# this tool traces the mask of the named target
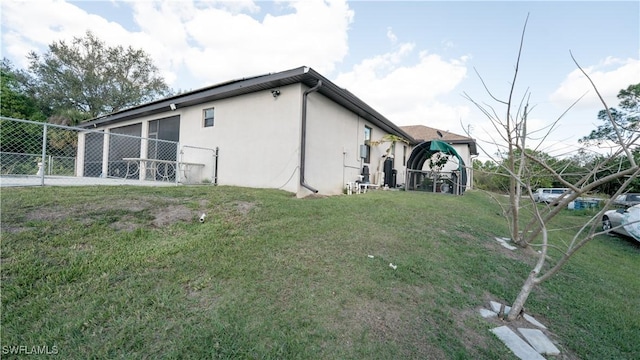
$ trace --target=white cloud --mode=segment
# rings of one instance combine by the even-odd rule
[[[443,47],[443,48],[448,49],[454,48],[455,46],[455,44],[450,40],[442,40],[441,43]]]
[[[47,45],[56,40],[69,40],[75,36],[82,36],[86,30],[91,30],[109,45],[121,45],[144,49],[153,59],[168,83],[173,86],[180,76],[187,76],[198,81],[194,84],[179,84],[183,87],[194,88],[232,79],[288,69],[304,65],[309,66],[324,74],[332,73],[348,52],[348,29],[354,18],[353,12],[344,0],[279,2],[275,4],[285,9],[280,15],[266,13],[261,19],[254,15],[261,9],[253,2],[132,1],[115,3],[122,12],[130,11],[136,29],[126,29],[121,25],[85,11],[69,2],[44,1],[23,3],[4,1],[2,5],[3,39],[5,46],[14,58],[24,58],[28,50],[45,51]],[[390,27],[386,36],[393,44],[395,51],[361,61],[351,72],[339,75],[337,82],[360,97],[397,124],[424,124],[452,131],[451,122],[457,123],[468,111],[467,107],[444,104],[436,98],[451,92],[466,75],[465,58],[446,60],[437,55],[424,52],[416,54],[414,43],[395,44],[398,40]]]
[[[619,59],[608,57],[599,64],[586,67],[583,68],[597,87],[609,107],[616,107],[618,103],[616,96],[621,89],[626,89],[629,85],[639,83],[640,81],[640,60],[636,59]],[[578,108],[592,108],[597,109],[602,108],[601,103],[591,85],[587,79],[578,68],[567,75],[561,84],[550,96],[550,100],[561,108],[565,108],[578,99],[582,95],[587,94],[577,105]]]
[[[261,10],[253,1],[178,1],[135,1],[117,4],[124,11],[132,11],[135,24],[140,28],[133,31],[99,16],[90,14],[67,1],[2,1],[3,46],[19,67],[26,67],[26,54],[30,51],[44,52],[48,44],[58,40],[68,41],[90,30],[109,45],[121,45],[144,49],[153,59],[170,86],[182,73],[199,80],[197,84],[180,84],[186,87],[194,88],[235,78],[276,71],[306,65],[324,73],[333,71],[336,63],[342,61],[348,51],[347,31],[353,19],[353,12],[344,0],[280,2],[276,5],[290,7],[291,12],[281,15],[266,14],[260,21],[248,15]]]
[[[440,101],[438,97],[450,94],[465,78],[467,71],[465,64],[466,58],[445,60],[441,56],[422,51],[416,57],[414,53],[415,44],[403,43],[395,51],[364,60],[353,67],[352,71],[338,75],[335,80],[337,84],[348,89],[397,125],[409,125],[420,124],[460,133],[460,120],[468,116],[469,108],[464,105],[450,105]]]
[[[3,29],[2,40],[8,53],[3,55],[15,58],[16,65],[26,67],[27,63],[26,56],[29,51],[43,52],[49,44],[60,40],[69,41],[75,36],[82,36],[87,30],[91,30],[105,40],[104,35],[122,39],[126,37],[126,31],[119,24],[111,22],[97,15],[92,15],[69,3],[58,1],[27,1],[23,2],[6,1],[2,3],[2,23]]]
[[[394,33],[391,27],[388,27],[387,30],[387,38],[390,40],[391,44],[396,44],[398,40],[397,36]]]
[[[335,64],[343,59],[348,52],[347,31],[353,17],[353,13],[345,2],[300,1],[289,4],[295,11],[289,14],[278,16],[267,14],[261,22],[243,14],[233,14],[217,9],[209,9],[198,12],[196,16],[185,24],[188,35],[197,46],[191,47],[185,57],[185,64],[191,72],[209,82],[224,80],[266,72],[279,71],[304,65],[310,66],[323,73],[333,71]]]
[[[210,7],[217,7],[225,10],[232,13],[238,13],[245,12],[254,13],[258,12],[260,8],[254,1],[248,0],[235,0],[231,1],[225,0],[220,1],[218,0],[200,0],[195,4],[197,8]]]

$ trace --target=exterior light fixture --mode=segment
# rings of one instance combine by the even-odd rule
[[[172,111],[176,110],[176,104],[172,103],[170,104],[170,108]]]
[[[271,92],[274,98],[278,97],[281,93],[280,90],[272,90]]]

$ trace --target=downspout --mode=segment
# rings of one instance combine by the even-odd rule
[[[318,193],[318,190],[312,187],[306,183],[305,178],[305,162],[306,150],[305,152],[306,144],[306,134],[307,112],[307,98],[309,94],[318,90],[322,85],[322,81],[318,79],[318,83],[313,87],[307,90],[303,94],[302,106],[301,123],[301,134],[300,157],[300,185],[306,188],[314,193]]]
[[[469,184],[468,188],[470,189],[474,189],[474,178],[475,172],[473,166],[473,161],[479,157],[479,155],[471,155],[470,157],[471,163],[469,166],[471,170],[470,173],[471,175],[469,180]]]

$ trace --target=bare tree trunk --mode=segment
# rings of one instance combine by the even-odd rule
[[[527,22],[525,22],[513,79],[507,102],[493,96],[481,78],[486,90],[495,101],[506,106],[506,118],[502,121],[491,106],[483,106],[467,96],[490,120],[495,130],[500,131],[500,137],[506,144],[502,148],[508,151],[499,166],[509,175],[509,197],[508,208],[504,201],[499,201],[509,225],[512,241],[521,247],[540,247],[537,262],[526,278],[518,294],[506,319],[513,322],[522,312],[527,299],[536,286],[545,281],[558,272],[569,259],[584,245],[595,237],[606,232],[596,232],[596,228],[603,215],[609,208],[615,196],[627,190],[640,174],[640,168],[633,156],[633,146],[640,138],[637,129],[624,129],[618,127],[607,105],[589,76],[579,64],[572,58],[582,73],[590,82],[607,112],[608,119],[614,129],[617,141],[613,142],[620,148],[595,164],[577,181],[563,175],[564,169],[555,169],[546,162],[545,157],[538,157],[535,149],[528,153],[526,148],[528,112],[528,99],[523,98],[519,110],[515,111],[513,94],[518,72],[524,37]],[[625,179],[610,200],[605,201],[604,207],[579,230],[569,244],[565,243],[566,249],[548,243],[548,224],[572,201],[603,184],[619,179]],[[526,167],[531,164],[536,164],[558,181],[573,192],[562,195],[551,207],[541,208],[535,203],[531,206],[534,216],[520,231],[519,221],[528,217],[528,212],[520,212],[523,190],[533,203],[532,178]],[[624,154],[630,165],[627,169],[619,168],[617,172],[598,178],[602,170],[608,168],[619,156]],[[551,245],[561,251],[559,259],[548,269],[543,272],[543,267],[547,258],[548,249]],[[543,141],[564,114],[564,112],[553,124],[542,138]],[[623,137],[625,131],[632,131],[636,135]],[[538,236],[541,236],[541,243],[537,243]],[[499,145],[494,139],[494,144]],[[588,234],[583,232],[588,229]]]
[[[534,288],[537,283],[536,279],[537,279],[538,272],[536,270],[532,270],[527,278],[514,302],[510,311],[507,317],[507,320],[510,321],[516,320],[521,313],[528,298],[528,297]]]
[[[523,309],[528,297],[534,288],[540,281],[538,276],[542,270],[546,259],[548,247],[548,235],[546,226],[539,212],[536,207],[535,212],[535,216],[540,223],[542,235],[542,245],[538,260],[534,268],[529,274],[518,295],[515,300],[507,317],[507,321],[513,321],[519,316]]]
[[[512,241],[522,247],[520,240],[519,231],[519,199],[516,192],[517,185],[515,179],[510,179],[510,208],[509,210],[511,214],[511,237]]]

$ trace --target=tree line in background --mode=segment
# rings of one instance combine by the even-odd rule
[[[610,156],[596,153],[581,149],[571,156],[563,158],[555,157],[543,152],[529,149],[524,150],[527,156],[521,156],[521,150],[517,149],[513,152],[513,158],[517,168],[520,160],[525,161],[524,171],[533,188],[566,187],[549,168],[571,183],[575,183],[581,178]],[[623,138],[628,140],[640,133],[640,84],[635,84],[621,90],[618,95],[620,102],[618,108],[610,108],[609,110]],[[502,193],[508,193],[510,178],[506,166],[511,160],[507,153],[503,155],[498,163],[490,160],[483,162],[477,159],[473,160],[474,178],[474,187],[478,189]],[[588,147],[594,146],[603,147],[610,142],[616,142],[616,132],[608,117],[606,110],[601,110],[596,117],[603,123],[579,140],[582,145]],[[620,153],[608,166],[601,169],[595,174],[595,178],[603,178],[629,168],[631,165],[628,157]],[[625,178],[618,178],[595,188],[594,192],[607,195],[613,195],[624,182]],[[627,188],[629,192],[640,192],[640,178],[635,178]],[[636,145],[630,149],[636,162],[640,162],[640,144]],[[532,158],[539,159],[548,166],[543,166],[538,162],[529,160]]]
[[[75,37],[71,42],[59,41],[52,43],[44,54],[40,55],[33,51],[28,54],[29,65],[27,70],[16,69],[8,59],[3,59],[1,64],[2,82],[2,105],[1,110],[3,116],[40,121],[46,120],[67,125],[73,125],[85,120],[121,110],[157,99],[171,94],[172,90],[168,87],[149,55],[142,50],[118,46],[112,47],[108,46],[91,32],[87,32],[84,37]]]
[[[43,56],[31,51],[28,56],[29,65],[27,70],[17,69],[6,57],[0,64],[1,87],[0,116],[70,126],[76,125],[83,121],[145,103],[172,94],[172,90],[167,85],[150,57],[142,50],[119,46],[109,47],[91,32],[87,32],[84,37],[75,37],[71,42],[59,41],[52,43]],[[0,152],[9,153],[37,154],[41,152],[42,129],[26,123],[3,121],[0,127]],[[77,138],[71,133],[53,129],[49,133],[49,147],[66,156],[75,156]]]

